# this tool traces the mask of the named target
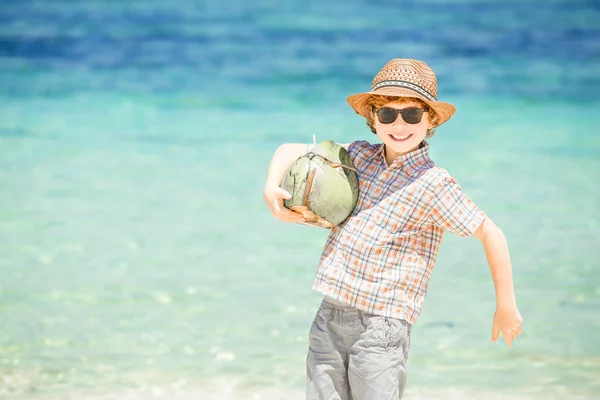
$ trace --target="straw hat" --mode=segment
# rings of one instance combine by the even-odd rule
[[[418,98],[430,106],[437,114],[439,118],[435,126],[436,127],[444,123],[455,113],[456,109],[452,104],[437,101],[437,80],[434,71],[425,63],[419,60],[407,59],[392,59],[378,72],[373,81],[371,91],[352,95],[347,98],[349,105],[359,114],[368,119],[369,106],[367,105],[368,99],[373,95],[379,95]]]

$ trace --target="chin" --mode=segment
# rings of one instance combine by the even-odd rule
[[[415,140],[410,140],[402,143],[398,143],[394,141],[386,141],[386,145],[387,145],[394,151],[398,153],[405,153],[410,151],[418,147],[419,143]]]

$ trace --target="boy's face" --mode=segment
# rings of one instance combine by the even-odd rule
[[[427,130],[433,127],[429,120],[429,113],[424,111],[420,122],[415,124],[410,124],[404,121],[401,114],[397,118],[393,123],[383,125],[375,115],[374,125],[377,135],[386,146],[386,157],[389,163],[395,158],[417,149],[427,134]],[[400,104],[393,102],[388,103],[381,107],[392,108],[400,110],[407,108],[422,108],[421,104],[415,101],[412,101]]]

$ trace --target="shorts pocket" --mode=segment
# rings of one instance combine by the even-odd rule
[[[323,303],[319,308],[312,323],[309,333],[309,346],[313,344],[316,340],[318,342],[322,341],[322,336],[327,336],[327,323],[328,315],[330,311]]]
[[[409,333],[408,329],[409,325],[404,321],[398,319],[386,317],[378,317],[382,320],[377,323],[375,329],[376,335],[375,335],[385,349],[390,350],[394,350],[408,345]]]
[[[394,334],[394,330],[390,319],[386,317],[370,315],[368,318],[366,329],[362,336],[365,346],[379,348],[389,350],[387,349],[393,348],[396,335]]]

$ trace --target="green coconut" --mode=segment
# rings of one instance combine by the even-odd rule
[[[282,182],[281,187],[292,195],[291,199],[284,200],[284,207],[303,214],[306,220],[305,224],[327,228],[332,228],[343,222],[353,211],[357,203],[359,190],[357,173],[351,158],[343,147],[330,140],[326,140],[316,145],[313,151],[297,159],[292,165],[284,177]]]

